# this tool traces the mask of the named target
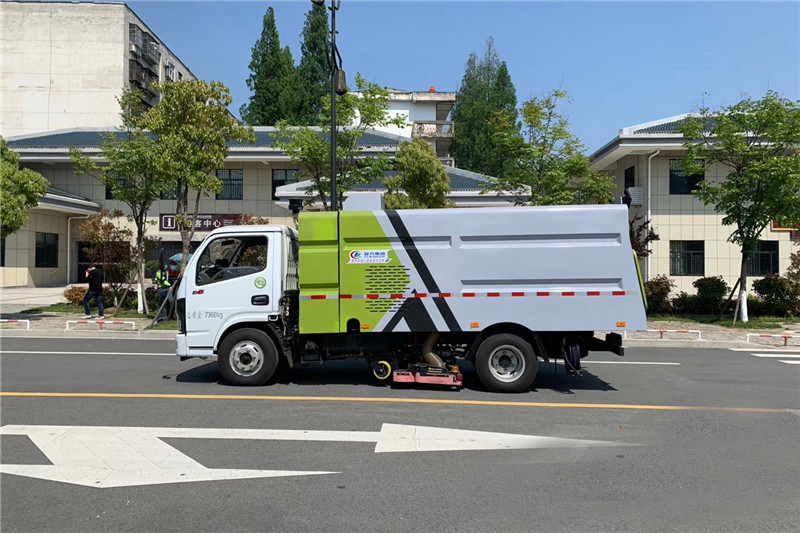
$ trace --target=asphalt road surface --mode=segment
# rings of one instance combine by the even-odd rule
[[[630,349],[624,358],[602,352],[585,359],[585,376],[569,379],[562,367],[542,364],[534,389],[524,394],[505,395],[486,392],[466,367],[464,390],[386,385],[375,381],[365,363],[351,360],[295,369],[274,385],[240,389],[220,382],[215,363],[196,360],[181,363],[171,354],[174,342],[89,339],[0,338],[0,464],[0,526],[4,532],[183,531],[322,531],[326,532],[509,531],[800,531],[800,356],[800,352],[669,349]]]

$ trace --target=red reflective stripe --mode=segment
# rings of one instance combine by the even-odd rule
[[[393,299],[401,299],[403,298],[403,294],[399,293],[394,293],[389,296]]]
[[[379,299],[379,294],[368,294],[366,295],[367,299]]]
[[[326,295],[311,295],[310,298],[312,300],[324,300],[326,299]]]
[[[475,297],[475,293],[462,293],[462,297]]]
[[[352,299],[352,295],[350,294],[340,294],[339,297],[341,299]]]
[[[575,296],[575,293],[573,292],[562,292],[561,295],[564,296]]]
[[[512,292],[512,297],[524,297],[525,295],[525,293],[523,292]]]
[[[614,296],[623,296],[626,294],[625,291],[613,291],[612,294]]]
[[[539,296],[548,296],[551,294],[548,292],[537,292],[536,295]]]
[[[600,292],[598,291],[589,291],[588,293],[587,291],[587,296],[599,296],[600,294]]]
[[[499,297],[500,295],[500,293],[494,292],[490,293],[487,293],[487,297]]]
[[[447,298],[451,297],[451,293],[439,293],[438,297],[443,298]]]
[[[423,298],[427,297],[427,293],[415,293],[414,296],[416,298]]]

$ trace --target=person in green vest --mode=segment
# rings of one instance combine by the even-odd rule
[[[168,278],[168,266],[163,264],[163,268],[159,268],[154,277],[154,282],[157,288],[158,296],[158,302],[157,309],[159,310],[157,318],[157,322],[165,321],[167,313],[162,308],[162,306],[170,294],[170,290],[171,284]]]

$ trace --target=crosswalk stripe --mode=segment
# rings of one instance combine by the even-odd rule
[[[761,358],[800,358],[800,354],[775,353],[752,353],[753,356]]]
[[[800,365],[800,360],[780,360],[780,362],[792,365]]]

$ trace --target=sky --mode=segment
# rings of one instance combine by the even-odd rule
[[[687,2],[622,1],[618,2],[434,1],[342,0],[336,19],[339,46],[348,80],[353,83],[357,71],[379,85],[406,90],[457,91],[470,52],[482,53],[487,39],[493,36],[501,59],[506,61],[520,102],[560,87],[569,92],[573,101],[561,110],[569,117],[572,131],[585,144],[588,155],[613,139],[621,128],[697,110],[702,104],[715,109],[738,102],[744,94],[759,99],[769,88],[792,100],[800,100],[800,1],[779,2]],[[260,35],[265,10],[273,5],[282,46],[289,45],[296,63],[300,60],[301,29],[310,0],[263,2],[206,1],[202,2],[133,0],[126,2],[199,79],[224,81],[232,93],[234,114],[250,95],[246,82],[252,47]]]

